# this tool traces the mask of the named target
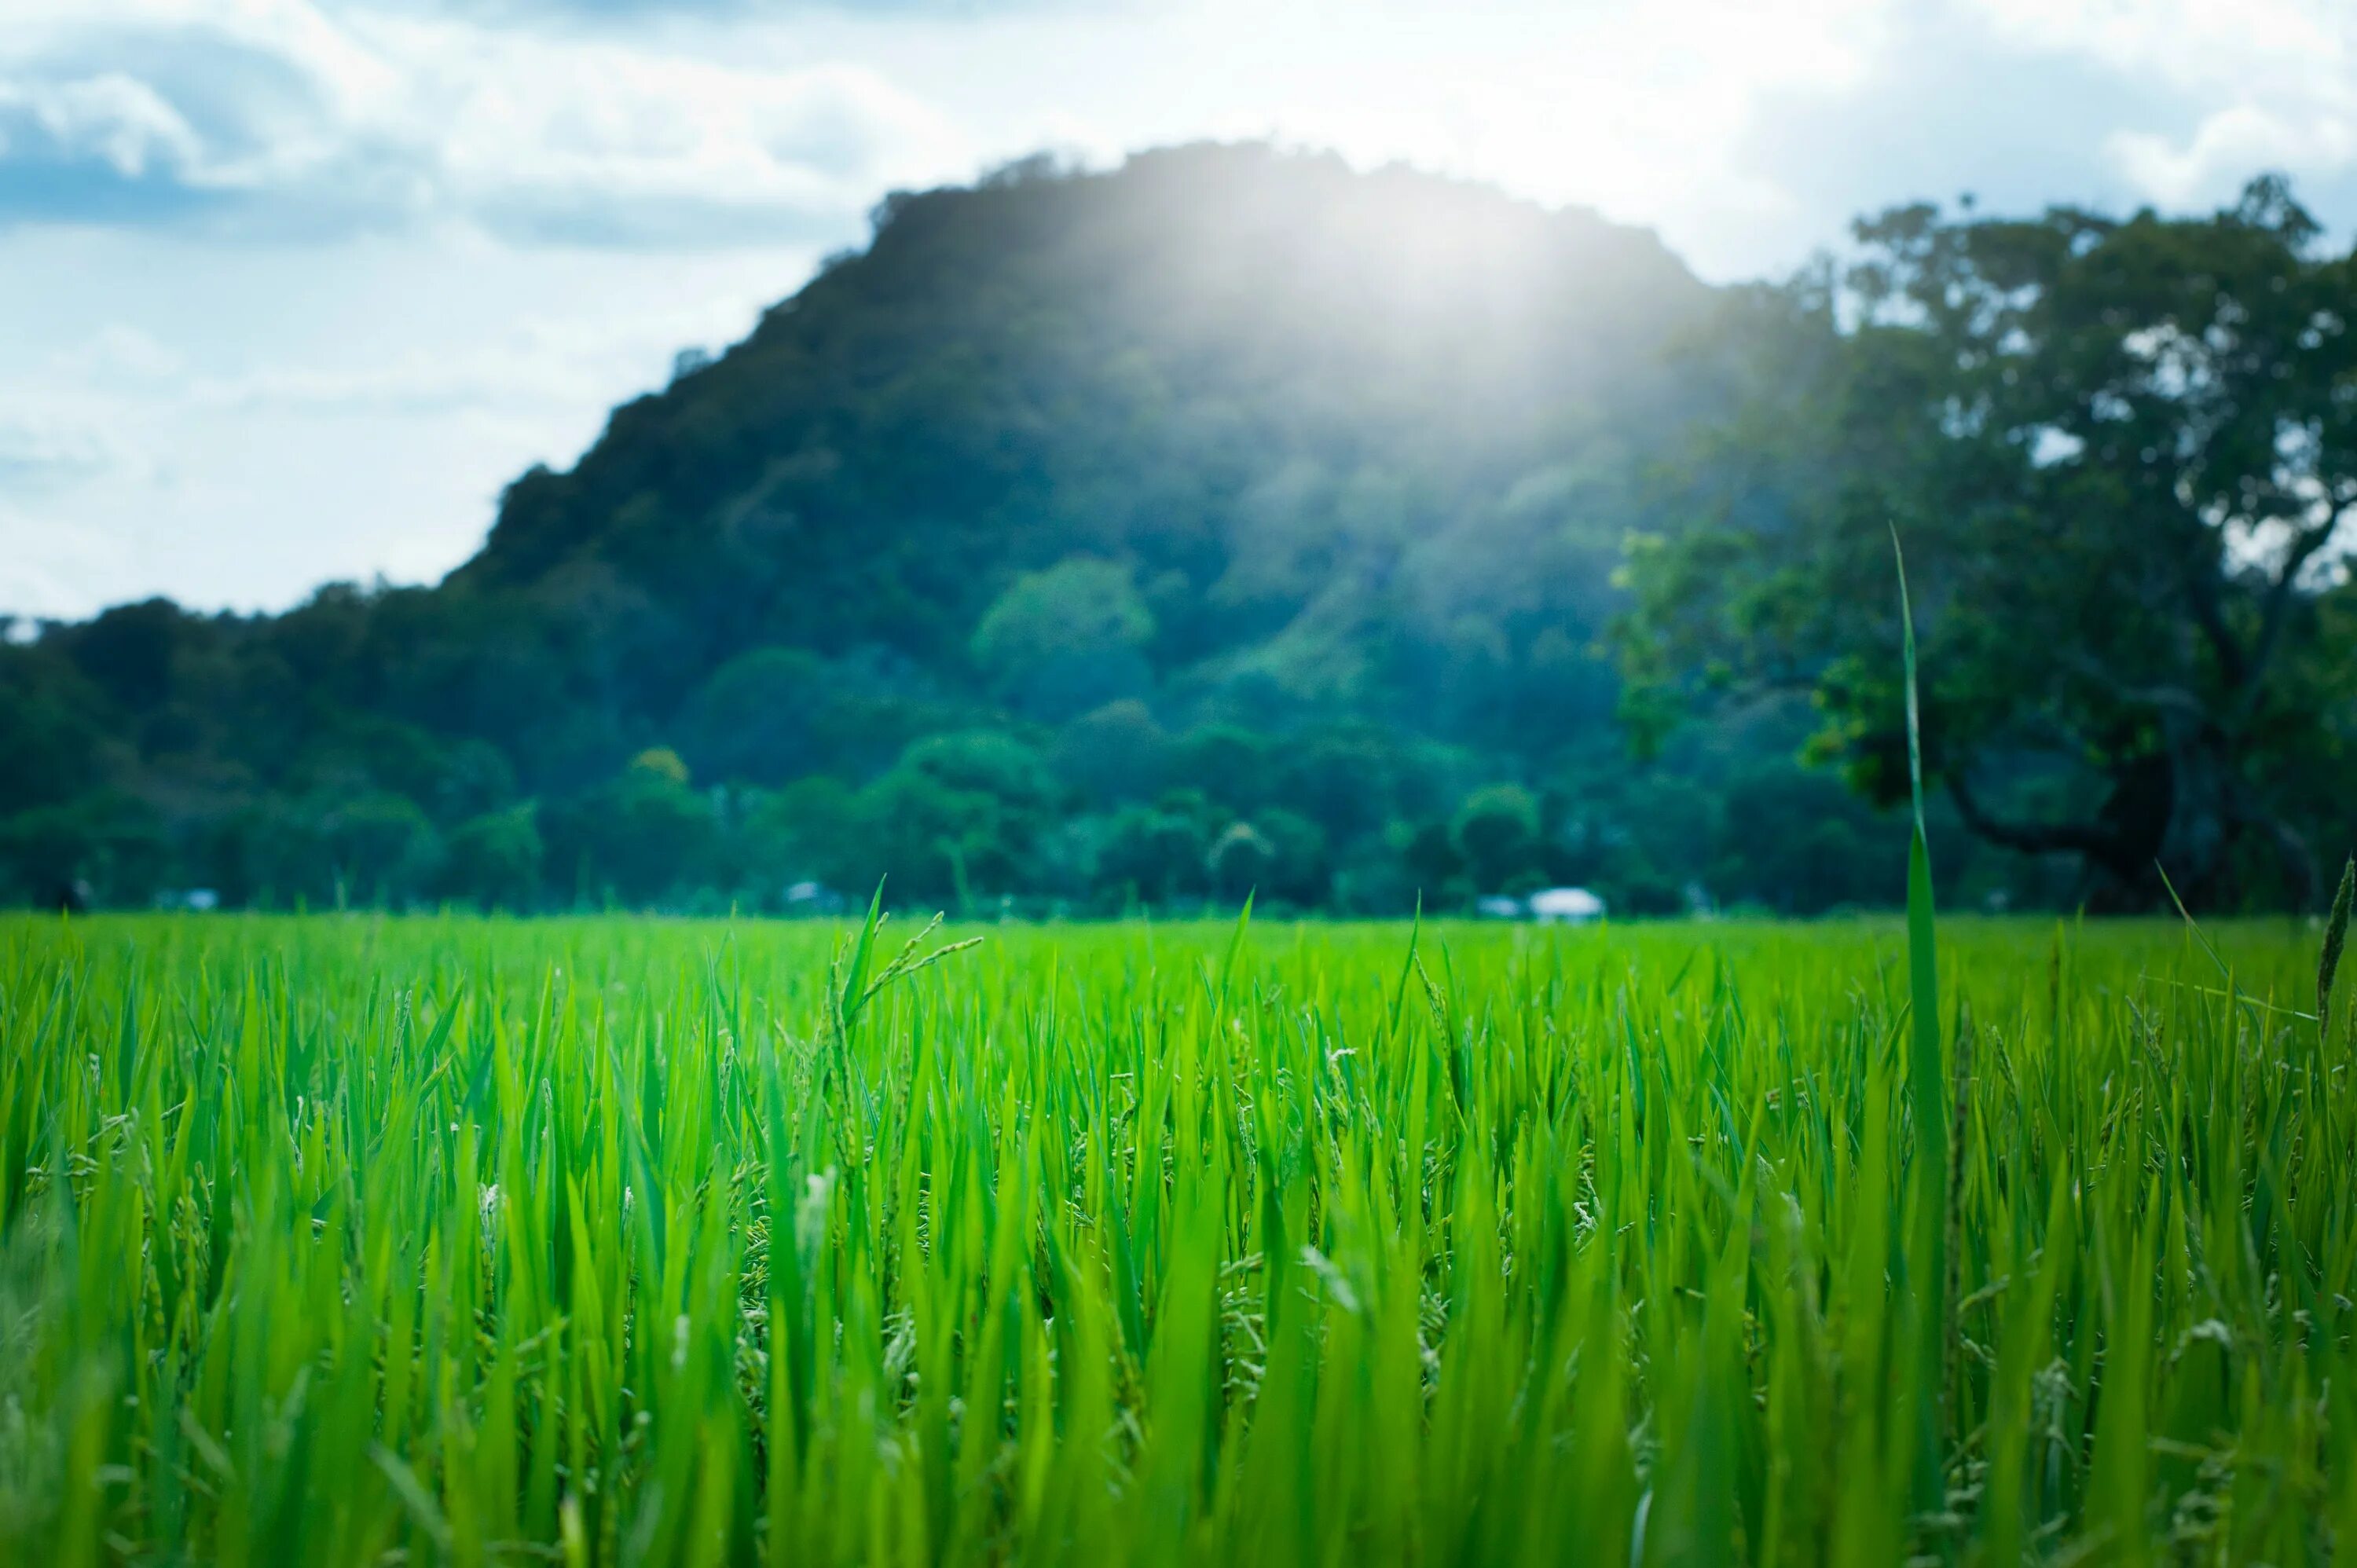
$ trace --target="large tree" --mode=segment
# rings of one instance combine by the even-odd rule
[[[1974,832],[2016,850],[2081,856],[2098,900],[2145,904],[2160,891],[2156,865],[2188,897],[2229,903],[2279,877],[2277,894],[2309,895],[2315,862],[2288,809],[2357,675],[2319,640],[2347,618],[2319,616],[2319,598],[2334,587],[2357,486],[2357,258],[2333,253],[2282,181],[2266,177],[2213,217],[2114,219],[2070,208],[2014,220],[1913,205],[1857,224],[1854,252],[1738,306],[1727,416],[1690,470],[1686,521],[1635,548],[1625,649],[1638,712],[1699,688],[1805,691],[1824,720],[1812,749],[1885,800],[1907,788],[1892,532],[1904,539],[1923,653],[1926,761]]]

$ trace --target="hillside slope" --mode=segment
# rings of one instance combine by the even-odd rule
[[[1358,710],[1396,694],[1383,650],[1358,646],[1372,621],[1449,656],[1453,625],[1469,613],[1503,626],[1512,656],[1562,618],[1566,595],[1595,602],[1597,564],[1530,553],[1615,547],[1627,506],[1627,443],[1656,428],[1676,398],[1661,349],[1706,294],[1651,237],[1415,175],[1354,176],[1334,160],[1282,157],[1259,148],[1199,148],[1139,157],[1117,174],[1061,178],[1037,170],[885,203],[871,249],[830,268],[719,360],[625,408],[570,474],[530,473],[511,489],[482,553],[452,579],[466,592],[611,590],[642,617],[631,711],[658,718],[714,663],[748,646],[787,644],[834,657],[885,647],[955,682],[982,615],[1016,575],[1079,554],[1124,564],[1153,606],[1153,673],[1205,701],[1249,671],[1273,674],[1284,698]],[[1511,577],[1562,578],[1551,593],[1519,597]]]

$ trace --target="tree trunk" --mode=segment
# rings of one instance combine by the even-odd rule
[[[2212,736],[2180,738],[2167,750],[2135,761],[2117,773],[2101,814],[2110,840],[2102,853],[2090,853],[2089,908],[2121,913],[2172,909],[2179,899],[2190,910],[2233,905],[2238,893],[2234,851],[2252,827],[2273,825],[2255,810],[2228,748]]]
[[[2168,884],[2189,908],[2214,907],[2231,901],[2231,853],[2247,822],[2238,779],[2222,748],[2203,741],[2174,747],[2169,754],[2169,811],[2155,860],[2167,874]]]
[[[2155,867],[2169,839],[2178,803],[2176,770],[2171,757],[2164,753],[2132,760],[2114,773],[2109,792],[2096,818],[2103,831],[2099,843],[2085,853],[2083,902],[2090,910],[2102,913],[2141,913],[2167,900]]]
[[[2083,898],[2090,911],[2107,913],[2167,912],[2180,899],[2190,910],[2236,906],[2248,892],[2249,859],[2236,852],[2253,839],[2271,846],[2290,899],[2310,908],[2323,887],[2306,843],[2256,799],[2242,774],[2235,748],[2218,728],[2190,724],[2170,736],[2167,748],[2119,764],[2110,774],[2104,803],[2092,818],[2056,822],[2017,821],[1989,810],[1972,789],[1965,770],[1950,770],[1945,783],[1968,829],[1987,842],[2029,854],[2076,854],[2083,870]]]

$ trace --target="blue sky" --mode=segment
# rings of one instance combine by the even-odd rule
[[[829,252],[863,238],[867,210],[887,189],[958,179],[1041,146],[1103,166],[1134,148],[1211,135],[1334,148],[1361,166],[1403,159],[1653,228],[1709,278],[1773,274],[1838,238],[1850,215],[1899,200],[1973,191],[1984,205],[2217,206],[2259,168],[2284,170],[2342,242],[2357,221],[2357,5],[2348,0],[1652,0],[1641,5],[1254,0],[896,0],[864,6],[747,0],[4,0],[0,27],[0,612],[67,617],[157,591],[205,607],[283,607],[327,578],[428,580],[466,557],[486,531],[499,486],[533,460],[569,464],[619,399],[661,382],[677,349],[726,344]]]

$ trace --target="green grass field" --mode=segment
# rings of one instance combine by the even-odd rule
[[[2349,1033],[2315,1025],[2316,934],[2285,923],[2219,929],[2217,961],[2179,926],[1943,922],[1936,1081],[1911,1071],[1907,931],[1896,919],[1809,927],[1674,925],[1580,931],[1441,925],[1009,929],[904,974],[900,921],[862,953],[857,927],[222,916],[0,921],[0,1563],[1478,1563],[2319,1562],[2357,1557],[2357,1103]]]

